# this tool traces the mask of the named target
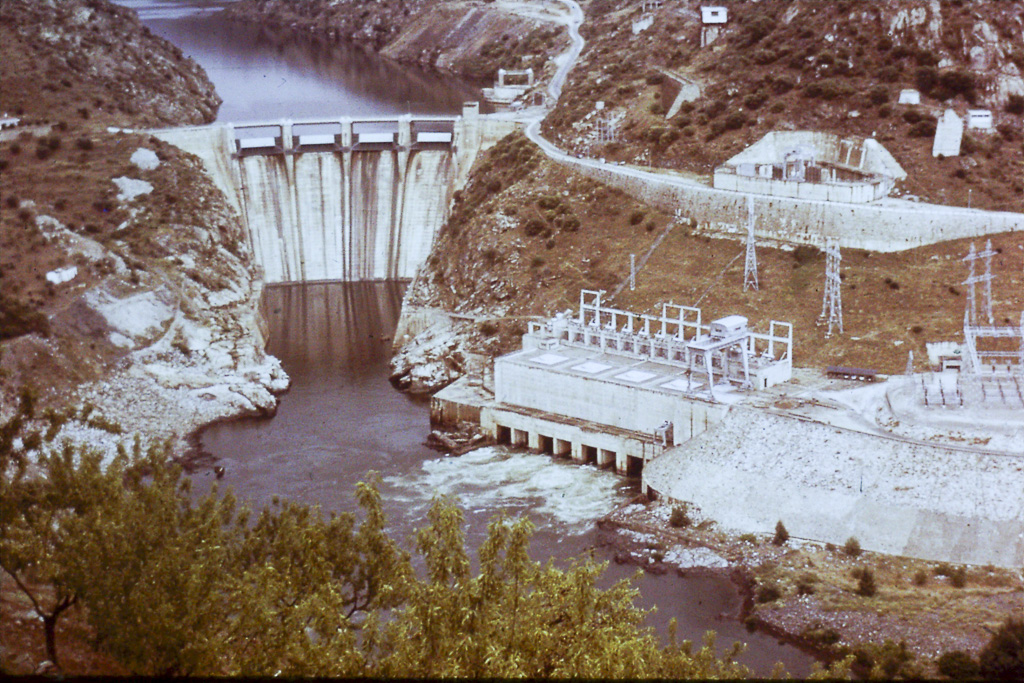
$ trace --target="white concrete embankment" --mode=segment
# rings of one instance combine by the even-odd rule
[[[644,484],[664,496],[696,504],[704,515],[737,532],[771,533],[780,519],[793,536],[842,544],[852,535],[868,550],[932,560],[1017,567],[1024,565],[1024,454],[1017,456],[980,452],[975,453],[870,435],[829,425],[735,406],[718,426],[647,464],[643,473]]]

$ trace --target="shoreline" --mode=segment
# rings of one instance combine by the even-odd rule
[[[770,537],[731,533],[718,527],[713,520],[699,518],[690,507],[691,524],[677,527],[670,525],[670,512],[676,506],[638,496],[597,520],[602,545],[616,550],[615,562],[627,562],[654,574],[706,572],[729,578],[743,599],[738,613],[732,616],[752,631],[759,631],[803,651],[825,666],[853,654],[855,675],[868,677],[873,667],[894,667],[905,675],[937,677],[937,656],[959,649],[975,656],[987,642],[992,629],[1008,615],[1024,609],[1024,571],[990,567],[972,568],[867,552],[850,555],[842,548],[794,538],[775,546]],[[864,598],[856,593],[857,582],[850,574],[868,567],[878,578],[878,595]],[[710,561],[686,566],[663,559],[654,561],[656,552]],[[966,582],[958,587],[954,577],[960,569]],[[691,552],[678,554],[677,547]]]

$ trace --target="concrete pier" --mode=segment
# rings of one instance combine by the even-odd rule
[[[603,468],[613,468],[620,475],[639,476],[646,464],[666,449],[651,433],[615,427],[545,411],[498,403],[485,389],[465,377],[434,395],[431,401],[431,419],[434,426],[452,426],[461,421],[478,423],[483,431],[498,442],[530,449],[538,452],[569,459],[578,464],[590,464]],[[701,432],[720,418],[717,414],[709,413],[697,421]]]

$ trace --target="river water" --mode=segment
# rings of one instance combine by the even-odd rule
[[[201,446],[225,467],[224,483],[258,510],[276,495],[338,511],[355,511],[354,485],[378,471],[391,533],[407,540],[422,523],[434,495],[450,495],[465,512],[468,547],[475,548],[485,536],[487,523],[497,512],[531,516],[537,527],[532,546],[533,558],[561,562],[592,549],[599,560],[610,560],[608,552],[597,546],[595,520],[638,494],[637,482],[591,467],[501,447],[481,449],[458,458],[445,457],[422,445],[429,428],[428,404],[394,391],[387,380],[390,339],[399,317],[404,283],[316,283],[267,287],[262,305],[270,327],[268,352],[280,358],[293,383],[273,419],[249,419],[212,426],[201,434]],[[215,11],[227,3],[178,0],[119,0],[119,4],[136,8],[150,29],[177,44],[204,67],[224,100],[218,119],[233,121],[321,116],[458,113],[464,99],[478,99],[473,87],[423,70],[403,68],[356,48],[332,45],[330,50],[313,40],[279,40],[265,32],[221,20]],[[762,634],[748,633],[735,618],[741,601],[733,585],[722,575],[642,575],[638,606],[657,609],[648,621],[663,634],[671,617],[679,621],[679,636],[699,642],[705,630],[716,630],[720,647],[739,640],[749,645],[741,660],[765,676],[777,660],[798,676],[809,671],[811,658]],[[609,562],[605,584],[633,575],[635,568]]]

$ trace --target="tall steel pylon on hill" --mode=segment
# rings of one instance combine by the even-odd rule
[[[826,238],[825,250],[826,256],[826,271],[822,310],[819,320],[819,325],[827,320],[828,328],[826,338],[830,337],[834,326],[838,327],[839,334],[843,332],[840,267],[841,257],[838,243],[831,238]]]
[[[993,277],[991,271],[991,259],[995,254],[991,247],[991,240],[987,240],[985,250],[981,252],[977,252],[972,242],[968,255],[962,260],[969,262],[969,277],[962,283],[968,286],[968,295],[966,304],[965,319],[972,325],[977,325],[977,309],[976,284],[984,282],[983,298],[984,312],[990,325],[995,324],[992,309],[992,296],[991,285]],[[976,275],[976,263],[978,259],[984,259],[986,272],[982,275]]]
[[[759,290],[756,254],[754,234],[754,210],[752,197],[748,196],[748,214],[747,231],[746,254],[744,278],[744,292],[751,288],[755,290]]]

